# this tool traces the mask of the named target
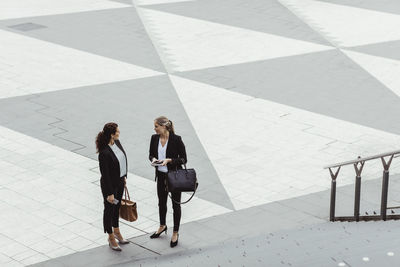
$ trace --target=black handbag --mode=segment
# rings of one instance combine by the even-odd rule
[[[198,185],[195,169],[188,169],[186,168],[186,164],[184,164],[184,169],[176,169],[168,172],[167,185],[167,191],[171,193],[174,192],[193,192],[192,196],[186,201],[184,202],[178,202],[173,199],[172,198],[171,194],[169,194],[169,195],[172,200],[173,201],[178,204],[184,204],[190,201],[193,197],[197,189]]]

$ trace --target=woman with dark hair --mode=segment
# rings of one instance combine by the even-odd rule
[[[98,133],[96,140],[96,145],[98,156],[101,175],[101,189],[104,201],[104,207],[103,220],[104,232],[108,234],[108,239],[110,248],[117,251],[122,251],[116,240],[117,239],[120,245],[130,243],[122,237],[119,228],[119,211],[122,196],[126,182],[127,176],[127,159],[126,154],[119,140],[120,131],[117,124],[112,122],[104,125],[104,127],[102,131]]]
[[[155,171],[157,183],[157,190],[159,211],[160,227],[150,238],[158,238],[162,232],[167,233],[166,218],[168,193],[166,187],[167,178],[168,174],[168,170],[182,169],[182,164],[186,164],[187,160],[185,146],[181,137],[175,134],[173,124],[171,120],[164,116],[154,119],[154,129],[156,134],[152,135],[150,144],[149,155],[149,159],[153,164],[158,162],[160,166],[157,166]],[[179,203],[181,200],[181,192],[172,192],[173,216],[174,226],[170,246],[174,247],[178,244],[179,230],[181,215],[181,208]]]

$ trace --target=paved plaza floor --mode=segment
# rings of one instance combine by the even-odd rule
[[[396,0],[52,0],[0,0],[0,266],[25,266],[33,264],[40,266],[101,266],[139,263],[143,266],[153,266],[195,253],[196,249],[219,248],[225,243],[233,250],[239,239],[249,239],[251,244],[257,243],[257,236],[280,231],[293,231],[309,225],[326,225],[329,220],[330,175],[323,167],[328,164],[400,149],[400,2]],[[154,170],[147,159],[154,118],[164,114],[174,122],[176,133],[182,136],[188,155],[188,166],[196,169],[200,185],[194,200],[183,206],[179,245],[173,249],[169,247],[170,234],[157,241],[148,238],[159,226]],[[132,223],[121,221],[121,232],[132,241],[119,255],[109,251],[102,224],[103,203],[99,183],[100,177],[94,139],[105,123],[110,121],[118,122],[121,132],[121,142],[127,152],[129,164],[128,185],[132,197],[138,204],[139,219]],[[382,164],[379,160],[366,163],[362,176],[362,212],[379,211]],[[338,178],[338,215],[352,214],[354,198],[354,169],[349,165],[342,169]],[[400,158],[394,158],[391,168],[391,188],[389,192],[389,206],[400,206]],[[171,204],[166,222],[172,228]],[[218,261],[206,260],[205,265],[218,266]],[[232,266],[240,266],[242,258],[236,258]],[[339,259],[328,263],[334,266],[344,263]],[[248,267],[259,263],[244,262]]]

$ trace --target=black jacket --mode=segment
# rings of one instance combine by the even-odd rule
[[[105,191],[107,195],[115,194],[116,189],[120,185],[121,181],[120,176],[120,167],[119,162],[117,158],[111,148],[108,145],[100,151],[98,156],[101,175],[101,186]],[[128,169],[127,157],[125,152],[119,140],[115,140],[115,144],[122,150],[125,155],[127,168]]]
[[[182,164],[186,164],[187,160],[185,146],[183,142],[181,137],[172,133],[170,133],[167,146],[166,153],[166,158],[171,158],[172,162],[168,163],[167,166],[168,170],[182,169]],[[158,158],[158,147],[160,136],[161,135],[155,134],[151,137],[149,153],[149,159],[151,162],[153,158]],[[156,172],[156,179],[157,177],[157,170]]]

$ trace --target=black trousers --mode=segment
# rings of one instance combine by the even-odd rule
[[[124,190],[124,178],[121,178],[121,180],[119,184],[115,189],[114,198],[118,200],[119,201],[117,205],[111,203],[107,201],[107,196],[103,187],[103,186],[102,182],[101,185],[102,193],[104,201],[104,202],[103,225],[105,234],[106,233],[111,234],[113,233],[112,227],[116,228],[119,227],[119,211],[121,204],[122,195]]]
[[[158,199],[159,213],[160,225],[166,225],[167,204],[168,194],[166,187],[167,173],[165,173],[157,171],[157,191]],[[178,204],[172,201],[173,207],[173,218],[174,226],[173,230],[177,232],[179,229],[181,217],[181,208],[180,204]],[[176,192],[178,193],[172,193],[172,197],[175,201],[180,202],[181,200],[181,192]]]

